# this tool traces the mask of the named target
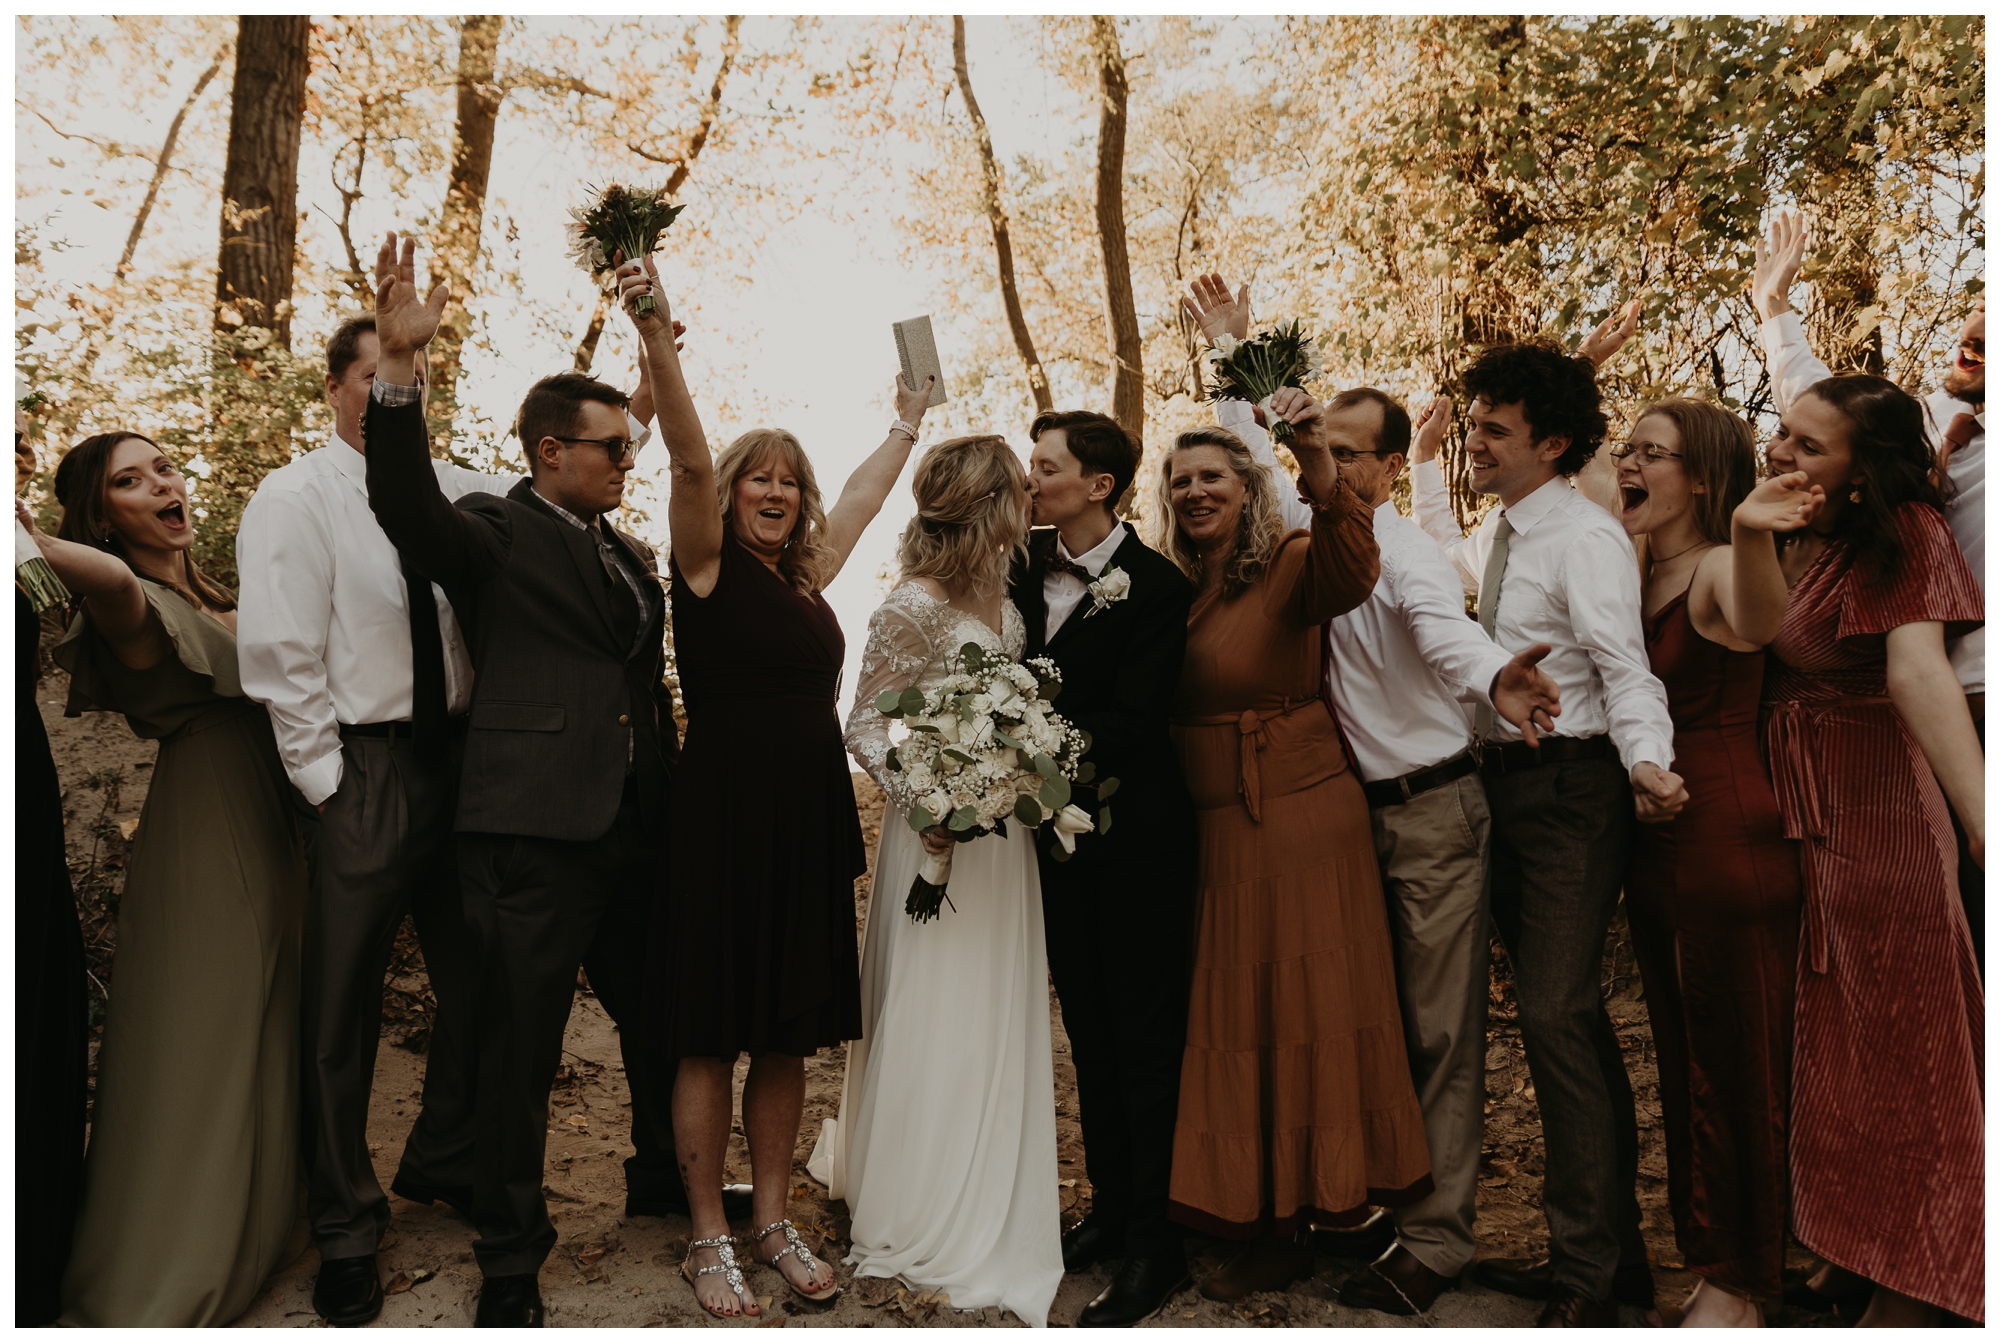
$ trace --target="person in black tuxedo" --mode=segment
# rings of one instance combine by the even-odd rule
[[[424,301],[414,285],[413,246],[405,240],[400,263],[388,265],[376,305],[380,356],[365,424],[369,503],[386,534],[417,571],[441,584],[467,622],[476,673],[455,827],[464,907],[475,960],[480,1048],[474,1127],[474,1251],[484,1277],[475,1323],[480,1326],[540,1326],[544,1314],[537,1274],[557,1238],[542,1194],[548,1102],[580,966],[619,1027],[638,1129],[641,1094],[670,1095],[643,1011],[642,978],[655,858],[649,818],[662,812],[677,743],[663,671],[665,601],[645,546],[609,525],[634,459],[623,392],[575,372],[538,381],[522,403],[517,426],[532,473],[501,498],[476,492],[449,503],[433,475],[413,358],[435,333],[448,295],[441,285]]]
[[[1189,1279],[1180,1236],[1166,1216],[1194,928],[1195,815],[1169,734],[1167,713],[1180,678],[1193,588],[1175,565],[1145,545],[1114,511],[1138,470],[1141,446],[1115,421],[1099,413],[1043,411],[1032,424],[1029,480],[1035,530],[1010,582],[1010,594],[1027,625],[1026,657],[1048,656],[1061,671],[1056,710],[1089,733],[1097,780],[1116,778],[1120,787],[1100,804],[1116,815],[1108,833],[1085,835],[1065,862],[1045,827],[1038,841],[1049,962],[1076,1071],[1087,1172],[1093,1189],[1092,1212],[1063,1238],[1064,1266],[1074,1273],[1099,1260],[1125,1256],[1109,1287],[1080,1314],[1078,1326],[1128,1326],[1152,1314]]]

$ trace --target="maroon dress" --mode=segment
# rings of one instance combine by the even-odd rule
[[[1956,847],[1946,803],[1925,757],[1886,694],[1886,634],[1904,623],[1943,622],[1949,639],[1983,622],[1983,596],[1939,512],[1926,506],[1904,505],[1897,518],[1907,557],[1895,579],[1868,584],[1844,544],[1832,542],[1793,586],[1782,631],[1770,649],[1763,699],[1768,756],[1788,835],[1802,840],[1805,911],[1797,996],[1791,1158],[1795,1234],[1814,1253],[1896,1291],[1978,1321],[1984,1316],[1983,991],[1956,882]]]
[[[1689,1270],[1741,1295],[1770,1299],[1779,1296],[1787,1233],[1788,1177],[1786,1145],[1801,888],[1797,843],[1787,839],[1756,732],[1766,655],[1732,651],[1703,637],[1692,625],[1684,591],[1646,622],[1651,667],[1666,689],[1675,730],[1673,769],[1685,779],[1690,801],[1675,821],[1638,827],[1625,884],[1628,917],[1644,983],[1657,1056],[1668,1165],[1669,1196],[1678,1245]]]
[[[673,1056],[733,1058],[741,1052],[806,1056],[862,1034],[854,882],[866,869],[866,855],[836,709],[845,639],[823,596],[801,594],[744,549],[725,528],[717,582],[707,597],[697,596],[674,565],[671,585],[674,647],[689,724],[671,791],[664,858],[665,880],[654,958],[668,1050]]]

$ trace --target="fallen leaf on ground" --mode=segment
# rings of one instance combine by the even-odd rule
[[[894,1279],[870,1276],[857,1280],[854,1289],[857,1298],[863,1307],[878,1308],[890,1304],[898,1294],[899,1286]]]
[[[778,1316],[762,1319],[757,1327],[787,1327],[790,1318],[782,1314]]]
[[[408,1273],[398,1272],[392,1280],[383,1288],[386,1295],[398,1294],[410,1290],[415,1281]]]
[[[139,825],[139,820],[135,818],[118,823],[122,838],[128,841],[132,839]]]
[[[1074,1188],[1078,1182],[1075,1178],[1057,1180],[1060,1188]]]
[[[589,1121],[587,1116],[580,1114],[575,1114],[567,1117],[564,1122],[579,1129],[587,1129]]]

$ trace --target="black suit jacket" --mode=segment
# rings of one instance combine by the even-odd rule
[[[1048,656],[1061,672],[1062,689],[1053,707],[1093,737],[1086,760],[1095,763],[1097,779],[1118,778],[1120,788],[1106,804],[1114,814],[1111,834],[1080,836],[1071,864],[1095,869],[1114,862],[1134,869],[1174,854],[1172,861],[1188,863],[1193,841],[1193,809],[1169,732],[1169,711],[1180,680],[1193,586],[1172,562],[1145,545],[1130,528],[1110,561],[1132,580],[1127,598],[1096,611],[1087,595],[1050,639],[1042,583],[1057,537],[1052,527],[1031,532],[1026,561],[1016,561],[1009,592],[1028,629],[1025,657]],[[1088,790],[1078,790],[1078,802],[1093,813],[1097,805]],[[1037,832],[1044,854],[1054,842],[1050,827]]]
[[[609,533],[636,574],[652,585],[638,641],[617,633],[596,544],[588,534],[557,516],[524,479],[503,498],[479,493],[448,502],[435,481],[421,405],[387,406],[370,401],[364,425],[370,506],[387,535],[417,570],[444,586],[466,632],[476,678],[455,829],[573,841],[597,839],[611,829],[631,762],[645,816],[662,815],[671,761],[678,749],[663,668],[665,601],[648,548],[614,529]]]

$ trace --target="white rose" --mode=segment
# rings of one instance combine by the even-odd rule
[[[1225,333],[1216,339],[1213,354],[1220,356],[1219,362],[1233,356],[1241,342],[1231,335]]]

